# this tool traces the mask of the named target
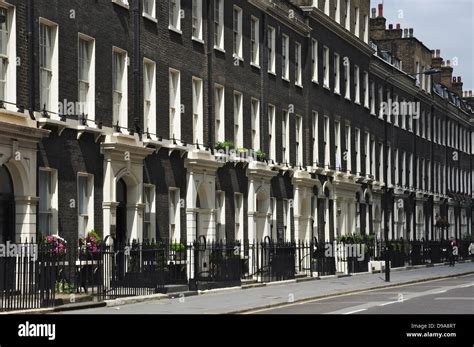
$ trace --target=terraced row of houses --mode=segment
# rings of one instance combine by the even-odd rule
[[[175,240],[189,243],[203,236],[208,240],[312,240],[331,241],[345,234],[371,234],[382,240],[386,230],[389,239],[435,240],[472,235],[473,131],[473,100],[471,92],[463,91],[461,77],[454,77],[452,64],[413,35],[413,29],[387,24],[381,7],[371,10],[369,0],[168,0],[105,0],[91,1],[9,0],[0,3],[0,243],[58,235],[73,241],[93,230],[118,241]]]

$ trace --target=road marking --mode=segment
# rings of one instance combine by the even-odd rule
[[[305,305],[309,303],[313,303],[319,301],[323,301],[340,298],[342,297],[362,294],[397,288],[415,286],[422,286],[431,283],[450,280],[465,277],[470,277],[474,275],[470,273],[468,274],[458,275],[451,277],[440,278],[422,281],[413,283],[401,284],[387,287],[383,287],[368,289],[362,289],[349,293],[336,294],[322,297],[314,299],[307,299],[292,303],[291,304],[285,303],[271,307],[263,308],[259,308],[241,313],[241,314],[246,315],[254,314],[269,311],[301,305]],[[405,297],[404,301],[408,300]],[[339,283],[337,282],[330,282],[333,283]]]
[[[472,300],[470,301],[474,300],[474,298],[472,297],[437,297],[439,298],[434,298],[434,300]]]
[[[432,294],[442,294],[447,292],[447,290],[443,290],[435,292]]]
[[[347,315],[363,311],[364,311],[368,310],[364,308],[365,309],[360,309],[348,312],[342,313],[346,315]]]
[[[392,302],[388,302],[378,305],[379,306],[384,306],[396,303],[400,302],[398,301],[390,301]]]

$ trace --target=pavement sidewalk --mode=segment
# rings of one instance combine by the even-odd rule
[[[165,295],[157,295],[153,297],[119,299],[107,302],[105,307],[101,307],[62,312],[76,314],[209,314],[242,313],[259,308],[266,308],[292,302],[299,302],[313,299],[374,289],[385,288],[397,285],[414,283],[474,273],[474,262],[465,262],[452,267],[443,265],[425,268],[418,268],[391,272],[391,283],[384,282],[384,273],[370,274],[362,274],[338,278],[287,283],[272,283],[265,286],[246,289],[238,288],[232,288],[199,293],[200,295],[172,298]]]

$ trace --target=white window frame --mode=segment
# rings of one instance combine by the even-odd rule
[[[330,146],[330,121],[329,116],[325,115],[324,114],[323,133],[323,138],[325,151],[324,158],[324,165],[326,169],[329,169],[331,165]]]
[[[255,98],[251,98],[251,141],[252,149],[256,151],[256,150],[260,150],[260,137],[261,139],[260,132],[260,102],[259,100]]]
[[[79,33],[78,40],[78,100],[81,106],[82,111],[87,117],[87,126],[95,126],[94,122],[95,118],[95,40],[92,38],[83,34]],[[81,42],[84,42],[88,45],[90,45],[90,56],[86,57],[86,59],[82,58],[81,53]],[[86,80],[81,78],[81,72],[82,68],[87,68]],[[87,88],[85,94],[81,92],[81,84]],[[81,65],[82,61],[85,65]]]
[[[234,193],[234,219],[235,239],[238,240],[243,241],[244,239],[244,209],[243,194],[239,192],[235,192],[237,193]]]
[[[234,58],[243,59],[242,36],[242,19],[243,13],[241,8],[237,6],[234,5],[233,8],[233,56]],[[234,17],[237,15],[237,18]]]
[[[143,0],[143,11],[142,15],[146,18],[156,22],[156,0]]]
[[[169,239],[176,242],[180,242],[181,238],[181,227],[180,229],[181,221],[181,206],[180,189],[176,187],[169,187],[168,194],[168,199],[169,221]]]
[[[274,27],[268,25],[267,30],[267,41],[268,63],[268,72],[274,74],[276,74],[276,48],[275,50],[276,44],[276,31]]]
[[[144,124],[145,130],[151,137],[156,138],[157,131],[156,112],[156,63],[150,59],[144,58],[143,65],[143,83],[144,87],[143,98],[143,104]]]
[[[214,0],[214,49],[224,51],[224,0]]]
[[[334,93],[339,94],[340,94],[340,63],[341,61],[340,56],[338,53],[334,53]]]
[[[323,49],[323,86],[328,89],[330,88],[329,86],[330,82],[329,79],[330,73],[329,52],[329,48],[326,46],[324,46]]]
[[[361,155],[362,151],[361,144],[361,131],[359,128],[355,128],[355,137],[356,157],[356,173],[359,175],[361,175]]]
[[[318,112],[314,111],[312,113],[312,135],[313,155],[313,165],[315,165],[319,166],[319,126],[318,122],[319,120],[319,116]]]
[[[378,114],[379,119],[384,119],[384,112],[382,105],[384,93],[383,92],[383,86],[379,86],[378,91],[378,97],[379,103],[378,101],[379,112],[379,116]],[[388,116],[387,118],[389,118]]]
[[[344,26],[346,30],[350,31],[350,17],[351,13],[350,8],[350,0],[345,0],[344,13]]]
[[[354,14],[355,19],[354,28],[354,33],[356,37],[360,38],[360,11],[358,7],[355,7],[354,10],[355,16]]]
[[[175,69],[170,68],[169,71],[169,139],[181,139],[181,85],[180,87],[181,78],[180,71]]]
[[[354,65],[354,82],[355,98],[354,102],[358,104],[360,104],[360,70],[358,66],[356,65]]]
[[[153,240],[156,235],[156,187],[151,184],[144,183],[143,186],[144,191],[143,194],[144,214],[143,221],[144,226],[143,227],[143,233],[142,238],[145,242],[145,240]],[[146,235],[148,227],[149,229],[149,234],[151,235]],[[147,193],[151,194],[148,198]]]
[[[375,82],[371,81],[370,84],[370,111],[371,115],[376,115],[376,109],[375,90]]]
[[[197,77],[192,77],[193,99],[193,143],[199,143],[203,144],[205,142],[204,139],[204,94],[203,80]]]
[[[312,39],[311,44],[311,57],[312,61],[311,70],[312,82],[317,83],[319,82],[318,71],[319,73],[318,64],[319,61],[318,56],[318,41],[314,39]]]
[[[335,21],[339,24],[341,24],[341,12],[340,0],[334,0],[335,8]]]
[[[215,142],[225,142],[225,91],[224,86],[215,83],[214,90],[214,107],[215,129]]]
[[[369,109],[369,87],[370,89],[369,82],[369,75],[367,71],[364,71],[363,90],[364,88],[364,107],[368,109]]]
[[[269,103],[267,112],[268,118],[268,124],[269,152],[269,158],[276,161],[276,108],[274,105],[270,104]]]
[[[346,168],[347,172],[351,172],[352,170],[352,157],[351,130],[351,126],[348,124],[346,124],[345,129],[345,145],[346,149],[345,156]],[[344,156],[343,159],[344,161]]]
[[[282,79],[289,81],[289,36],[285,34],[282,34]]]
[[[180,34],[182,33],[181,30],[181,0],[169,0],[169,24],[168,29],[176,32]]]
[[[235,148],[244,148],[244,138],[243,134],[244,130],[243,113],[243,93],[236,91],[234,91],[233,96],[233,100],[234,114],[233,118],[234,124],[234,144]]]
[[[58,25],[55,23],[40,17],[39,20],[39,27],[40,39],[39,43],[40,47],[39,63],[40,85],[40,106],[41,111],[46,103],[46,110],[52,112],[52,118],[56,120],[60,118],[57,114],[59,110],[59,44]],[[42,43],[41,35],[43,27],[48,27],[51,32],[51,41],[46,47]],[[42,61],[43,54],[42,49],[49,52],[44,53],[50,56],[46,58],[47,62]],[[47,73],[49,76],[48,80],[44,81],[44,77]],[[45,89],[49,90],[46,93]]]
[[[16,111],[17,93],[17,56],[16,47],[17,43],[16,26],[16,7],[0,1],[0,9],[4,10],[6,15],[6,30],[0,32],[1,37],[0,40],[0,52],[0,77],[0,82],[2,86],[0,90],[0,100],[5,101],[12,104],[4,104],[4,106],[7,110]]]
[[[48,168],[44,167],[40,167],[38,172],[39,176],[41,172],[48,172],[50,181],[50,190],[48,194],[49,204],[48,202],[47,210],[42,210],[41,205],[41,194],[40,187],[44,186],[41,181],[41,177],[38,177],[38,194],[40,201],[38,207],[38,226],[40,227],[41,221],[41,215],[49,215],[49,225],[47,234],[42,232],[43,235],[58,235],[58,174],[56,169]]]
[[[369,19],[367,15],[364,15],[364,21],[363,34],[364,42],[368,44],[369,42],[368,28],[369,26]]]
[[[226,238],[226,217],[225,219],[226,213],[226,208],[225,191],[219,191],[216,191],[216,240],[219,241],[224,241]],[[223,236],[221,239],[219,234],[223,234]]]
[[[342,159],[341,138],[341,125],[340,121],[334,121],[334,128],[335,144],[334,148],[335,154],[335,166],[336,170],[341,171],[342,165]]]
[[[78,237],[86,237],[88,232],[94,229],[94,176],[87,173],[83,173],[79,172],[77,175],[77,205],[78,227]],[[86,199],[86,211],[81,211],[82,198],[81,193],[81,180],[85,179],[87,184]]]
[[[289,163],[290,159],[290,150],[289,129],[289,113],[287,110],[283,110],[282,113],[282,159],[283,163]]]
[[[202,18],[203,18],[202,4],[202,0],[192,0],[192,39],[195,40],[202,42],[203,40],[203,22]]]
[[[113,125],[119,124],[123,128],[128,128],[128,56],[126,51],[116,47],[113,47],[112,52],[112,76],[113,82],[112,87],[113,97],[112,95],[113,105]],[[117,71],[116,60],[120,56],[120,71]],[[118,102],[114,98],[119,98]]]
[[[302,84],[302,47],[300,43],[296,42],[295,43],[295,85],[299,87],[303,87]]]
[[[295,134],[296,156],[296,165],[301,166],[303,165],[303,145],[304,147],[303,138],[303,119],[301,115],[295,115]]]
[[[251,65],[258,67],[260,67],[260,34],[259,36],[260,23],[258,18],[254,16],[251,16],[251,34],[250,39],[251,43],[251,52],[250,56],[251,61]]]
[[[350,63],[350,61],[348,57],[346,57],[342,60],[344,60],[344,65],[345,83],[345,98],[348,100],[352,99],[351,98],[351,87],[350,89],[351,83]]]

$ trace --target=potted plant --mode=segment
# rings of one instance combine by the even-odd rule
[[[255,153],[257,160],[262,162],[266,160],[266,153],[260,150],[256,150],[258,151],[255,151]]]
[[[90,259],[94,260],[99,257],[101,238],[95,230],[90,230],[85,238],[80,238],[79,240],[80,254],[80,258],[83,259],[90,260]]]
[[[234,145],[232,141],[226,141],[228,140],[221,142],[217,142],[215,145],[215,149],[220,150],[225,150],[226,148],[231,149],[235,148],[234,147]]]
[[[180,243],[175,242],[171,244],[171,247],[172,257],[175,261],[179,261],[185,258],[185,251],[186,247],[181,243]]]
[[[64,258],[67,252],[66,246],[68,242],[63,238],[58,235],[48,235],[43,238],[40,245],[42,250],[47,258],[54,259],[60,259]]]

